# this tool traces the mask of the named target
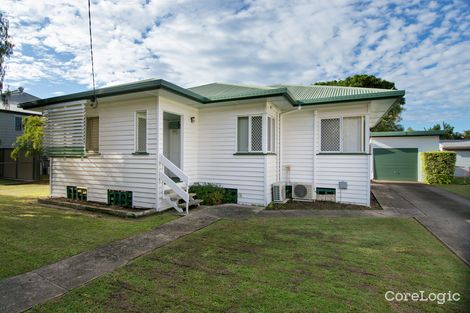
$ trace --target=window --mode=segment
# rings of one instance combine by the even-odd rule
[[[91,117],[86,119],[86,148],[87,152],[99,152],[99,117]]]
[[[15,131],[22,131],[23,129],[23,117],[17,116],[15,116]]]
[[[136,112],[136,152],[144,153],[147,152],[147,113],[146,111],[142,111],[140,112]]]
[[[237,120],[237,152],[274,152],[275,148],[275,122],[274,118],[258,115],[252,116],[240,116]]]
[[[321,119],[321,152],[334,152],[351,153],[364,152],[365,150],[364,138],[365,134],[365,126],[364,117],[361,116],[357,117],[347,117],[335,118]]]
[[[268,128],[267,132],[268,138],[267,142],[268,144],[268,152],[275,152],[275,122],[274,118],[268,116],[267,119],[268,124]]]

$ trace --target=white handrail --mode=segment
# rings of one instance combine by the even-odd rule
[[[165,155],[159,154],[159,176],[161,181],[168,186],[179,196],[185,201],[186,213],[188,215],[189,201],[190,197],[189,196],[189,177],[179,168],[164,156]],[[182,188],[169,177],[165,172],[165,167],[169,170],[179,178],[186,186],[186,191]],[[164,166],[162,171],[160,165]]]
[[[160,172],[160,176],[163,182],[167,185],[181,197],[184,201],[189,202],[189,193],[185,191],[179,186],[170,178],[164,173]]]
[[[189,184],[189,177],[179,168],[164,156],[165,155],[160,154],[160,163],[164,165],[167,168],[174,174],[183,182],[187,185]]]

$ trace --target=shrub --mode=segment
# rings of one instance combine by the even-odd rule
[[[189,192],[197,194],[197,198],[203,200],[203,204],[208,205],[217,205],[227,203],[237,203],[237,191],[233,189],[227,189],[222,187],[215,184],[205,183],[197,183],[189,187]]]
[[[454,177],[455,166],[456,160],[456,156],[455,152],[425,152],[421,154],[423,169],[424,181],[430,184],[452,184]]]

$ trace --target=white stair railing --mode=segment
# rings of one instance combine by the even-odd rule
[[[167,186],[176,193],[179,197],[185,201],[185,208],[186,214],[188,214],[190,197],[189,194],[189,177],[178,167],[163,155],[161,153],[159,156],[159,175],[160,183]],[[179,180],[185,184],[185,187],[183,187],[174,182],[165,172],[166,168],[179,178]],[[182,212],[177,203],[173,203],[173,207],[178,211]]]

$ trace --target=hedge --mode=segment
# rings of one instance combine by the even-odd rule
[[[425,152],[421,153],[422,165],[424,180],[426,183],[433,184],[452,184],[454,177],[455,166],[456,160],[456,152],[446,152]]]
[[[237,203],[237,195],[238,193],[236,189],[232,189],[224,188],[220,186],[215,184],[205,183],[197,183],[189,187],[189,192],[196,193],[196,198],[203,200],[203,205],[217,205],[227,203]]]

